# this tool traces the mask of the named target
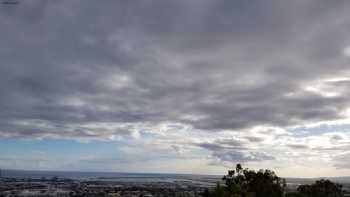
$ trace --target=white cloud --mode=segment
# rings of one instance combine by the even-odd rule
[[[343,55],[348,58],[350,58],[350,46],[346,47],[343,49]]]

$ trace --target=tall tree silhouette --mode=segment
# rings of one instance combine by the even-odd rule
[[[227,175],[223,176],[223,181],[225,182],[225,186],[221,187],[217,187],[211,196],[218,197],[282,197],[284,194],[285,185],[285,180],[278,177],[273,171],[269,170],[260,170],[258,171],[250,170],[247,168],[243,169],[242,165],[237,163],[235,170],[229,170]]]

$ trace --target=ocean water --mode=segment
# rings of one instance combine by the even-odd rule
[[[72,178],[76,179],[95,178],[99,178],[103,177],[108,178],[118,177],[122,178],[125,177],[129,178],[133,177],[137,178],[138,177],[154,177],[173,176],[171,175],[160,174],[150,173],[129,173],[107,172],[90,172],[68,171],[43,171],[21,170],[2,170],[2,175],[3,177],[24,178],[40,178],[44,177],[47,178],[51,178],[56,176],[62,178]]]
[[[19,170],[2,170],[2,177],[23,178],[50,178],[54,177],[75,179],[84,180],[114,181],[125,182],[178,182],[176,181],[196,183],[202,185],[214,185],[220,180],[221,176],[205,175],[176,174],[170,174],[148,173],[130,173],[108,172],[87,172],[65,171],[41,171]]]

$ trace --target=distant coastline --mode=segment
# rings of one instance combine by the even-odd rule
[[[181,177],[185,176],[198,177],[204,177],[221,178],[221,175],[210,175],[190,174],[186,174],[164,173],[150,173],[128,172],[108,172],[86,171],[62,171],[56,170],[58,171],[50,170],[28,170],[8,169],[2,169],[2,177],[27,178],[40,178],[44,177],[48,178],[57,176],[63,178],[116,178],[114,177],[121,178],[131,178],[131,177],[135,178],[158,177]]]
[[[34,179],[43,178],[49,178],[56,177],[74,179],[97,179],[101,180],[122,179],[159,179],[164,179],[168,178],[175,179],[201,179],[217,181],[223,177],[220,175],[214,175],[192,174],[186,174],[164,173],[150,173],[128,172],[106,172],[84,171],[70,171],[32,170],[5,169],[0,169],[2,170],[2,177],[17,178],[36,178]],[[350,183],[350,176],[345,176],[341,177],[324,177],[304,178],[288,177],[284,177],[288,183],[306,183],[313,182],[319,179],[328,179],[336,182],[343,183]]]

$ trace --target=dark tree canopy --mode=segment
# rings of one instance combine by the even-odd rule
[[[323,180],[323,179],[315,182],[314,184],[310,185],[300,185],[297,190],[297,192],[293,194],[289,194],[288,197],[341,197],[343,196],[342,185],[334,183],[329,180]]]
[[[342,185],[326,180],[322,179],[317,181],[313,184],[309,185],[300,185],[295,192],[285,194],[286,183],[284,179],[278,177],[273,171],[269,170],[260,170],[258,171],[250,170],[247,168],[243,169],[242,164],[237,164],[235,170],[229,170],[227,175],[225,175],[222,179],[224,183],[223,185],[217,184],[216,188],[212,191],[207,190],[203,194],[204,197],[284,197],[282,196],[291,197],[343,197],[344,195],[342,188]]]
[[[285,183],[284,179],[279,178],[273,171],[267,170],[262,170],[256,171],[242,168],[241,164],[237,164],[235,170],[229,170],[227,176],[226,174],[223,178],[225,185],[223,186],[218,185],[212,195],[206,194],[210,196],[225,197],[282,197],[284,193]]]

